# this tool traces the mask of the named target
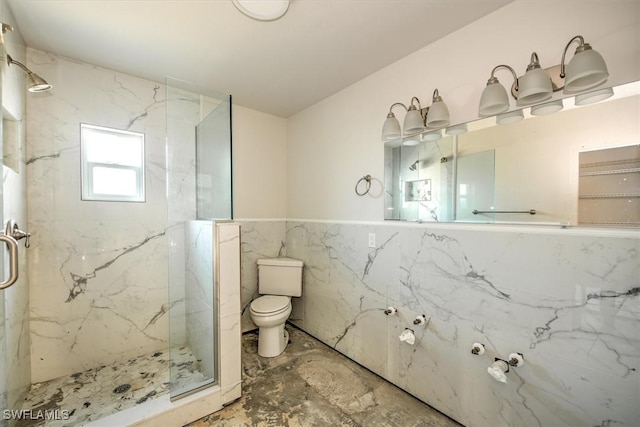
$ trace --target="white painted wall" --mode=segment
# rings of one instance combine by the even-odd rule
[[[517,1],[416,52],[288,119],[287,217],[300,219],[383,220],[383,198],[359,197],[354,194],[354,184],[367,173],[383,181],[383,153],[380,131],[390,105],[395,102],[408,103],[412,96],[417,96],[428,105],[433,90],[437,88],[449,107],[452,124],[476,119],[479,98],[493,67],[504,62],[523,74],[532,51],[537,51],[543,68],[559,64],[564,47],[573,36],[580,34],[605,57],[610,71],[609,83],[613,85],[639,79],[640,73],[640,3],[636,0],[582,1]],[[507,71],[497,76],[506,84],[512,80]]]
[[[235,218],[286,218],[287,184],[287,168],[286,119],[239,106],[233,105],[232,110],[233,142],[233,201]]]

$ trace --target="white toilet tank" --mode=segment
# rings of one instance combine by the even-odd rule
[[[260,259],[257,261],[258,267],[258,288],[259,294],[268,295],[278,295],[298,297],[302,296],[302,277],[303,261],[291,258],[269,258],[267,259]]]

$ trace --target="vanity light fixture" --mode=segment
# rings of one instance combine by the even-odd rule
[[[399,123],[393,112],[394,107],[401,106],[407,111],[407,107],[401,103],[395,103],[390,106],[389,112],[383,126],[382,135],[382,141],[389,141],[398,138],[402,136],[402,131]]]
[[[442,137],[442,131],[440,130],[430,132],[426,133],[422,136],[422,140],[428,142],[432,142],[440,140]]]
[[[413,97],[409,106],[403,122],[403,129],[405,135],[410,135],[414,134],[419,133],[425,130],[425,127],[422,115],[421,114],[422,109],[420,105],[420,101],[417,97]],[[416,102],[417,100],[418,107],[417,109],[414,103],[414,99]]]
[[[21,69],[27,74],[27,87],[28,91],[34,93],[47,91],[51,89],[52,85],[38,75],[34,73],[21,63],[15,60],[7,53],[7,62],[9,66],[14,65],[18,66]]]
[[[516,123],[524,119],[524,115],[522,110],[516,110],[497,115],[496,120],[497,125],[504,125],[509,124]]]
[[[577,35],[570,40],[563,52],[561,65],[560,76],[565,79],[564,90],[564,94],[571,94],[581,92],[595,87],[603,83],[607,80],[609,75],[607,67],[603,57],[588,44],[581,35]],[[566,53],[570,46],[575,40],[579,43],[574,55],[569,64],[565,66],[565,59]]]
[[[551,79],[548,73],[542,69],[536,52],[531,53],[531,59],[525,74],[518,79],[519,83],[519,88],[517,98],[517,106],[525,106],[535,104],[551,98],[553,91]]]
[[[495,76],[496,71],[502,68],[510,70],[513,76],[516,93],[519,88],[519,84],[517,76],[513,68],[507,65],[502,64],[493,68],[491,75],[481,96],[479,107],[479,115],[482,117],[492,116],[498,114],[506,112],[509,108],[509,100],[506,90]]]
[[[450,136],[455,135],[459,135],[468,132],[467,124],[465,123],[464,123],[452,126],[446,128],[445,133],[445,134]]]
[[[405,136],[405,137],[419,134],[429,129],[440,129],[449,125],[450,120],[448,108],[439,94],[438,89],[435,89],[432,98],[433,101],[431,106],[422,108],[419,98],[412,97],[409,107],[401,103],[395,103],[391,105],[389,112],[383,126],[382,137],[382,141],[388,141]],[[402,106],[406,112],[402,128],[394,114],[393,109],[398,106]]]
[[[435,89],[433,93],[432,100],[432,104],[427,110],[426,115],[426,126],[430,128],[439,129],[448,126],[450,122],[450,118],[449,111],[447,106],[444,102],[439,94],[438,89]]]
[[[532,106],[530,110],[531,115],[535,116],[548,115],[563,110],[563,104],[562,100],[556,100],[550,102],[538,105]]]
[[[533,51],[526,73],[518,78],[512,68],[506,65],[500,65],[494,68],[480,99],[479,116],[485,117],[506,112],[509,108],[508,97],[494,75],[495,71],[500,68],[510,69],[514,75],[514,82],[511,88],[511,93],[518,106],[533,105],[551,98],[553,92],[564,90],[565,94],[579,93],[595,87],[605,82],[609,75],[604,58],[588,44],[580,34],[571,39],[564,49],[561,64],[542,69],[537,54]],[[579,43],[575,53],[569,64],[565,65],[566,54],[569,48],[575,42]]]
[[[575,96],[575,105],[579,106],[586,105],[599,102],[606,99],[610,98],[614,93],[613,88],[609,87],[590,92],[581,94]]]

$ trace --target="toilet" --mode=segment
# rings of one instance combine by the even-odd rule
[[[302,293],[302,274],[303,262],[299,260],[290,258],[271,258],[258,260],[258,291],[261,296],[253,301],[250,306],[250,312],[251,318],[255,325],[259,327],[258,348],[258,355],[264,357],[274,357],[280,355],[285,349],[288,343],[289,336],[284,326],[292,310],[291,297],[300,297]]]

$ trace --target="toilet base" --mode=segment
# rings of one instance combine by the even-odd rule
[[[286,330],[283,324],[273,327],[259,327],[258,346],[258,355],[262,357],[269,358],[278,356],[284,352],[289,340],[289,334]]]

